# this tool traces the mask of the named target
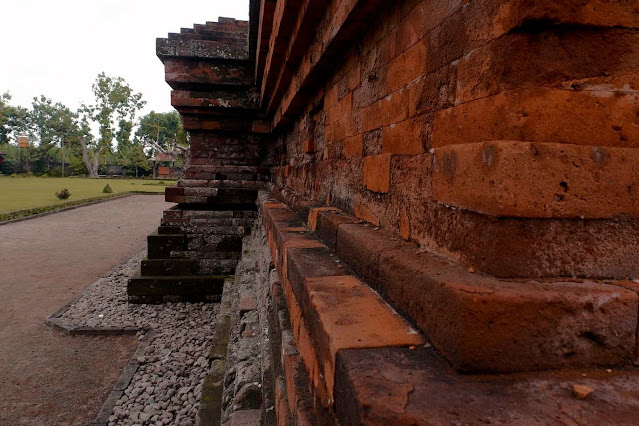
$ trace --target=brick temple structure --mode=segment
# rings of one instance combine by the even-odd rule
[[[272,312],[274,418],[280,424],[470,424],[486,421],[528,424],[570,422],[570,412],[586,410],[593,422],[639,423],[639,328],[639,197],[639,3],[627,0],[260,0],[250,1],[250,22],[222,18],[158,40],[157,52],[165,67],[172,105],[180,112],[190,136],[190,156],[181,181],[166,190],[166,199],[178,205],[166,212],[157,233],[149,237],[149,256],[129,288],[130,301],[148,303],[178,300],[220,300],[224,279],[233,274],[242,253],[242,240],[258,222],[266,234],[277,276],[266,302]],[[517,383],[554,389],[550,401],[587,375],[601,379],[591,406],[550,403],[540,409]]]

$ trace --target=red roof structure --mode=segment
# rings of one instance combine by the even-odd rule
[[[154,157],[154,161],[157,162],[173,162],[176,160],[175,159],[172,155],[165,153],[159,153]]]

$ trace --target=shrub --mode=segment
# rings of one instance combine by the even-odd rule
[[[15,178],[19,176],[15,173],[14,173],[10,175],[11,178]]]
[[[69,198],[71,195],[70,191],[66,188],[56,192],[55,194],[57,198],[61,200],[65,200]]]
[[[44,174],[40,177],[44,178],[48,178],[49,177],[48,174]]]
[[[102,192],[105,193],[112,193],[113,191],[109,184],[105,184],[107,185],[104,187]]]
[[[26,175],[28,177],[32,177],[34,176],[33,172],[29,171]]]
[[[163,185],[166,183],[162,180],[161,179],[158,183],[158,184]]]

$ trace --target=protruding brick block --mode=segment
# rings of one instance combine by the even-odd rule
[[[380,258],[380,275],[381,292],[389,298],[393,304],[413,319],[448,360],[458,369],[471,372],[506,372],[567,367],[628,364],[633,358],[639,304],[637,295],[627,290],[595,282],[558,282],[550,283],[528,282],[523,283],[500,281],[491,277],[470,273],[464,268],[432,255],[407,248],[382,251]]]
[[[318,220],[318,216],[321,212],[334,211],[338,211],[338,209],[333,207],[317,207],[319,208],[314,208],[310,210],[307,222],[308,229],[312,231],[316,230]]]
[[[423,127],[422,117],[416,117],[384,128],[382,134],[382,152],[393,154],[410,154],[412,155],[424,153],[423,141],[421,136]]]
[[[594,146],[603,146],[633,148],[639,147],[639,126],[628,125],[636,121],[637,97],[636,92],[627,92],[623,87],[628,84],[628,79],[623,79],[613,86],[602,87],[594,80],[590,89],[588,83],[581,86],[579,91],[570,89],[531,88],[508,91],[440,111],[436,114],[431,143],[432,147],[496,140],[518,140],[532,142],[547,142]]]
[[[391,155],[390,153],[373,156],[368,156],[364,158],[363,169],[363,184],[366,189],[376,192],[385,193],[390,190],[391,180]]]
[[[322,241],[331,249],[336,250],[337,232],[340,225],[350,223],[355,223],[356,219],[352,216],[340,212],[332,211],[327,211],[319,213],[317,224],[315,231]]]
[[[635,166],[639,163],[639,148],[595,147],[553,143],[530,143],[515,141],[493,141],[489,142],[458,145],[451,145],[436,149],[433,179],[433,195],[437,201],[477,212],[494,216],[545,218],[613,218],[625,215],[639,216],[639,175]]]
[[[636,417],[636,383],[639,378],[638,371],[593,371],[541,372],[534,374],[515,374],[486,377],[456,373],[432,348],[426,349],[385,348],[377,350],[348,350],[339,352],[336,391],[336,412],[342,426],[383,425],[475,424],[479,423],[502,424],[541,424],[566,421],[586,424],[599,421],[617,424],[633,424]],[[585,403],[572,395],[571,389],[574,384],[584,382],[596,389],[596,397],[588,399]]]
[[[196,302],[219,300],[222,293],[224,282],[227,276],[212,276],[203,275],[199,276],[138,276],[133,278],[128,282],[127,289],[127,293],[131,302],[137,303],[137,298],[156,298],[156,303],[171,301]],[[145,302],[141,299],[142,303],[147,303]]]
[[[286,395],[286,386],[283,377],[277,377],[275,384],[275,391],[276,401],[275,408],[277,419],[277,426],[289,426],[292,424],[291,415],[288,406]]]
[[[176,186],[170,186],[165,188],[165,201],[170,202],[180,203],[184,202],[184,188]]]
[[[171,257],[171,251],[182,250],[185,248],[185,236],[182,234],[161,234],[154,233],[147,237],[149,259],[167,259]]]
[[[239,63],[233,62],[220,62],[212,63],[207,60],[189,60],[182,58],[171,59],[164,59],[165,69],[165,78],[167,83],[176,90],[207,87],[213,85],[236,86],[250,86],[252,82],[251,65],[248,61]]]
[[[387,233],[376,231],[367,226],[359,224],[342,224],[337,230],[337,237],[335,250],[340,259],[349,265],[353,265],[356,272],[377,289],[376,286],[380,277],[380,256],[383,251],[403,247],[398,239],[392,240]]]
[[[335,357],[340,350],[358,348],[373,348],[420,345],[425,342],[420,335],[372,290],[354,276],[332,276],[330,277],[307,278],[306,285],[310,304],[312,320],[308,322],[313,337],[321,358],[320,363],[326,383],[329,397],[333,399],[333,390],[335,375]]]

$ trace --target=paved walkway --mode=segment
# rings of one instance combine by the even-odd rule
[[[70,337],[45,325],[45,318],[70,301],[86,287],[115,266],[144,247],[147,235],[159,225],[162,211],[170,206],[162,196],[133,196],[7,225],[0,225],[0,396],[0,425],[87,425],[94,419],[137,344],[135,337]]]

